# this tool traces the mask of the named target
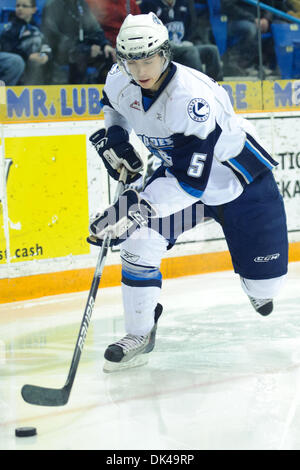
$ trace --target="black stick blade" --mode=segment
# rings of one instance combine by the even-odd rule
[[[21,392],[22,396],[25,401],[30,404],[44,406],[61,406],[65,405],[68,401],[70,393],[69,389],[65,387],[61,389],[56,389],[41,387],[33,385],[23,385]]]

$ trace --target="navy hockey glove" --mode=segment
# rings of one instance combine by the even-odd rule
[[[90,235],[86,240],[91,244],[101,246],[104,238],[109,232],[111,235],[110,246],[120,244],[125,240],[139,227],[148,226],[151,218],[157,217],[157,213],[153,206],[147,201],[141,198],[137,192],[132,189],[128,189],[123,193],[115,203],[100,214],[96,214],[91,220],[89,229]]]
[[[105,166],[110,176],[118,181],[121,166],[124,165],[128,171],[128,174],[126,184],[129,184],[135,181],[141,177],[140,171],[143,169],[143,162],[141,158],[129,141],[129,136],[126,130],[119,126],[113,126],[107,129],[102,128],[91,135],[89,139],[94,146],[97,152],[102,159]]]

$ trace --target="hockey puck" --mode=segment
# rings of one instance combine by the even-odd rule
[[[15,435],[18,437],[28,437],[33,436],[37,434],[37,429],[34,427],[21,427],[15,429]]]

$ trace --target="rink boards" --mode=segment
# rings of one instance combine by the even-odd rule
[[[100,106],[101,86],[80,87],[34,87],[2,89],[0,95],[0,106],[2,114],[0,168],[1,175],[0,198],[0,302],[7,302],[55,294],[89,289],[98,250],[86,243],[89,215],[97,209],[108,205],[113,191],[101,162],[88,140],[89,135],[104,124]],[[300,260],[300,144],[298,136],[300,128],[300,89],[298,81],[280,81],[276,82],[263,82],[227,83],[223,85],[227,90],[237,111],[248,117],[255,126],[273,157],[280,164],[274,171],[275,178],[284,199],[287,211],[291,261]],[[231,269],[231,261],[221,229],[216,223],[211,221],[200,225],[178,238],[178,243],[167,255],[162,264],[162,273],[165,278]],[[115,249],[108,256],[101,286],[111,286],[120,284],[120,270],[119,251]],[[147,161],[148,150],[132,135],[132,140]]]

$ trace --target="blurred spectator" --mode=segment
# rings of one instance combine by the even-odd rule
[[[115,51],[106,37],[103,30],[97,21],[86,2],[83,0],[48,0],[43,9],[42,20],[42,30],[53,51],[53,60],[54,64],[53,75],[53,83],[70,83],[74,84],[87,83],[87,73],[88,67],[94,67],[96,71],[96,76],[92,79],[97,83],[104,82],[106,75],[112,64],[116,60]],[[60,76],[61,72],[65,75]]]
[[[273,39],[271,34],[267,40],[263,39],[263,59],[264,65],[272,68],[276,66],[276,58]],[[293,9],[293,2],[289,0],[264,0],[264,3],[284,13],[287,13]],[[284,19],[276,14],[264,9],[261,9],[261,13],[263,17],[267,19],[269,24],[269,28],[267,32],[271,31],[271,27],[272,23],[289,23],[289,21]],[[300,0],[295,0],[298,1],[300,6]]]
[[[174,60],[185,65],[204,72],[215,80],[223,80],[222,64],[217,46],[210,44],[195,44],[190,41],[192,18],[192,13],[190,9],[190,5],[188,0],[143,0],[140,4],[141,13],[148,13],[152,11],[158,16],[168,29],[172,50]],[[204,71],[203,63],[206,66]]]
[[[298,12],[300,12],[300,0],[264,0],[264,3],[280,11],[290,14],[294,16],[297,14],[297,5],[298,7]],[[267,16],[270,22],[280,22],[280,23],[284,22],[285,23],[289,21],[287,20],[286,20],[275,14],[271,12],[266,12],[266,16]]]
[[[295,10],[292,0],[264,0],[264,4],[268,5],[273,8],[282,12],[287,13],[290,11]],[[269,24],[269,29],[272,22],[282,22],[286,23],[288,21],[277,15],[274,13],[269,11],[262,8],[261,9],[261,13],[262,17],[268,20]],[[300,0],[294,0],[295,5],[298,1],[299,7],[300,5]],[[267,31],[263,31],[261,32],[265,32]]]
[[[296,17],[296,18],[300,19],[300,0],[290,0],[291,7],[292,8],[287,11],[288,15],[289,14]]]
[[[222,13],[227,16],[228,26],[227,32],[228,36],[228,43],[231,44],[225,54],[225,74],[231,75],[232,74],[245,75],[248,71],[246,69],[257,65],[257,50],[258,46],[257,35],[257,28],[256,7],[247,4],[241,0],[221,0]],[[269,27],[269,23],[267,19],[262,18],[260,27],[262,32],[266,32]],[[229,66],[230,70],[226,71]],[[230,71],[232,67],[233,72]]]
[[[259,22],[257,16],[257,7],[247,4],[242,0],[221,0],[222,13],[226,15],[228,20],[228,41],[230,46],[223,57],[225,64],[225,75],[228,67],[234,69],[235,74],[246,75],[257,75],[258,71],[258,30],[263,34],[270,31],[270,23],[272,15],[268,10],[261,9],[261,16]],[[272,38],[263,42],[264,61],[264,65],[267,66],[266,58],[274,54]],[[270,74],[272,71],[266,67],[264,67],[265,72]],[[267,62],[271,62],[271,58]]]
[[[221,0],[222,13],[226,15],[228,20],[228,40],[231,45],[223,57],[225,64],[225,74],[227,74],[227,68],[233,68],[235,72],[241,75],[256,75],[258,68],[258,30],[263,34],[270,32],[270,27],[272,22],[280,22],[285,21],[271,12],[263,8],[260,9],[260,21],[258,21],[257,14],[257,7],[247,4],[242,0]],[[262,47],[264,70],[267,75],[274,72],[273,68],[276,67],[276,62],[272,37],[263,38]],[[290,1],[284,0],[264,0],[264,3],[274,8],[287,13],[292,6]]]
[[[103,29],[106,37],[111,43],[114,48],[116,44],[116,38],[118,34],[120,28],[122,24],[128,13],[135,15],[137,15],[141,13],[140,9],[135,0],[131,0],[128,6],[128,1],[129,0],[86,0],[89,6],[96,18],[98,22]],[[129,5],[131,11],[126,11]]]
[[[264,2],[263,3],[283,12],[287,14],[290,9],[293,9],[293,3],[297,3],[300,4],[299,0],[264,0]],[[276,19],[276,15],[271,12],[266,11],[266,14],[270,21],[273,19]],[[279,19],[280,20],[279,16],[277,19]],[[282,17],[281,19],[282,22]]]
[[[0,52],[0,81],[3,81],[6,86],[13,86],[17,85],[21,76],[22,76],[25,69],[25,62],[22,57],[16,54],[4,52]]]
[[[36,11],[36,0],[17,0],[15,12],[11,16],[10,21],[5,25],[0,37],[0,43],[1,51],[19,55],[23,60],[26,65],[25,72],[21,79],[21,84],[32,85],[43,84],[45,79],[46,67],[51,56],[51,48],[45,43],[44,38],[40,30],[34,21],[33,16]],[[6,57],[6,61],[16,61],[15,57],[10,56],[10,58]],[[20,71],[20,59],[17,65]]]

